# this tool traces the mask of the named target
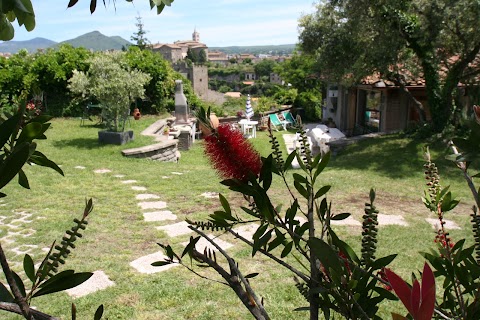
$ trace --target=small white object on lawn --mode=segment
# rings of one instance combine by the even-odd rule
[[[462,229],[453,221],[444,219],[443,221],[445,222],[444,226],[447,230],[450,229],[450,230],[457,229]],[[440,222],[438,219],[432,218],[427,218],[425,219],[432,227],[433,228],[437,230],[440,228]]]
[[[157,267],[150,265],[154,262],[160,261],[164,261],[167,257],[161,252],[157,252],[152,254],[141,257],[131,262],[130,265],[131,266],[141,273],[147,274],[151,274],[163,271],[179,265],[175,263]]]
[[[98,270],[93,272],[93,274],[88,280],[81,284],[73,288],[66,290],[67,294],[74,298],[82,297],[94,292],[105,289],[111,286],[115,285],[115,283],[109,279],[107,275],[102,270]]]
[[[156,201],[150,202],[146,201],[148,202],[139,202],[138,205],[143,209],[163,209],[167,207],[167,206],[166,202],[162,201]]]
[[[142,200],[155,199],[159,199],[160,197],[158,195],[152,194],[137,194],[136,197],[137,200]]]
[[[96,173],[102,174],[106,173],[110,173],[112,171],[109,169],[98,169],[93,171]]]
[[[173,224],[164,226],[161,226],[155,228],[158,230],[165,231],[169,237],[173,237],[186,234],[193,232],[190,228],[188,228],[189,224],[185,221],[184,221]]]
[[[172,220],[176,220],[177,216],[170,211],[166,210],[168,211],[163,211],[147,212],[143,213],[144,217],[144,220],[150,222],[159,221]]]

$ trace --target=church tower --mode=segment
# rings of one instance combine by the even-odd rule
[[[200,37],[199,33],[195,30],[197,29],[195,28],[193,33],[192,36],[192,40],[198,42],[200,42]]]

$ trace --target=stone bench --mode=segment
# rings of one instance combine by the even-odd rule
[[[127,157],[138,158],[148,158],[153,160],[164,161],[172,161],[176,162],[180,159],[180,154],[178,151],[178,140],[167,140],[154,144],[136,148],[126,149],[122,151],[122,155]]]

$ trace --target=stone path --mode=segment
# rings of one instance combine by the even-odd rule
[[[106,174],[119,179],[118,182],[133,190],[139,192],[134,195],[141,214],[142,214],[145,222],[152,223],[152,227],[165,234],[170,238],[183,237],[187,240],[192,232],[187,222],[179,219],[177,215],[168,209],[168,205],[165,201],[161,201],[161,195],[149,193],[146,187],[139,185],[138,180],[130,179],[123,174],[115,173],[106,167],[93,170],[94,174]],[[35,219],[41,219],[45,217],[35,217],[29,212],[14,212],[7,215],[0,212],[0,241],[5,244],[12,253],[21,256],[27,253],[31,255],[48,250],[48,248],[40,248],[36,245],[21,245],[15,246],[15,239],[29,237],[34,234],[35,230],[29,227]],[[101,270],[97,270],[91,278],[83,284],[66,291],[72,298],[79,298],[99,290],[103,290],[115,285],[114,281],[110,280],[107,274]],[[152,267],[152,262],[162,261],[167,257],[160,251],[140,256],[130,263],[131,267],[139,273],[150,274],[161,272],[179,265],[173,264],[160,267]],[[402,227],[408,227],[408,223],[401,215],[378,214],[379,226],[396,225]],[[258,224],[249,224],[239,226],[234,229],[237,233],[248,240],[252,240],[253,235],[258,228]],[[351,216],[341,221],[332,221],[331,225],[340,226],[361,227],[361,222]],[[196,243],[196,247],[201,253],[206,248],[217,251],[208,241],[202,238]],[[289,152],[293,151],[295,135],[283,135]],[[217,237],[214,241],[224,250],[231,248],[235,245]],[[218,199],[218,192],[204,192],[200,196],[209,199]],[[446,220],[446,229],[461,229],[454,221]],[[426,222],[434,228],[438,227],[438,220],[427,218]],[[179,176],[185,174],[182,172],[171,172],[171,176]],[[307,221],[304,217],[297,216],[301,224]],[[86,170],[85,166],[74,166],[78,170]],[[4,199],[0,199],[0,207],[5,206]],[[162,176],[163,179],[170,179],[170,176]],[[186,246],[188,241],[183,241],[182,245]],[[21,263],[17,263],[17,267],[21,268]],[[207,235],[212,239],[213,235]]]

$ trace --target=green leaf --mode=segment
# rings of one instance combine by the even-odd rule
[[[24,284],[22,280],[18,275],[16,272],[12,271],[12,275],[17,286],[20,292],[23,297],[26,297],[26,292]]]
[[[6,16],[5,15],[0,13],[0,40],[4,41],[8,41],[14,38],[14,29],[10,21],[6,20]]]
[[[221,194],[219,194],[219,199],[221,203],[222,206],[227,214],[231,216],[231,209],[228,200]]]
[[[25,273],[27,276],[32,282],[33,284],[36,280],[36,277],[34,264],[33,260],[30,255],[26,254],[25,254],[23,262],[23,266]]]
[[[286,221],[291,220],[295,217],[298,209],[299,208],[298,203],[298,199],[295,199],[290,208],[288,208],[285,215]]]
[[[346,219],[352,214],[348,213],[341,213],[336,215],[335,215],[331,217],[331,221],[332,220],[338,221]]]
[[[91,0],[90,7],[90,12],[93,14],[96,9],[97,1],[95,0]]]
[[[370,203],[373,203],[375,199],[376,195],[375,190],[372,188],[371,187],[369,195]]]
[[[40,123],[36,122],[32,122],[28,124],[22,129],[22,130],[20,135],[18,139],[18,143],[26,142],[30,142],[38,136],[39,134],[43,132],[43,125]]]
[[[330,235],[332,239],[332,243],[342,252],[346,254],[350,259],[352,261],[358,264],[360,264],[360,260],[354,251],[349,245],[338,238],[338,237],[333,230],[329,229],[330,231]]]
[[[7,119],[7,120],[0,124],[0,148],[2,148],[14,132],[15,129],[19,122],[20,116],[19,114],[15,114],[15,115]]]
[[[30,156],[29,161],[31,162],[41,166],[50,168],[56,171],[62,175],[63,177],[64,175],[63,170],[54,162],[50,160],[42,153],[38,151],[36,151]]]
[[[245,279],[252,278],[253,278],[259,275],[259,273],[251,273],[247,275],[246,274]]]
[[[2,282],[0,282],[0,301],[5,302],[13,303],[15,300],[13,296],[8,290]]]
[[[159,267],[163,266],[168,265],[173,263],[169,261],[157,261],[150,264],[152,265],[150,266]]]
[[[79,0],[70,0],[67,6],[67,8],[73,7],[78,1]]]
[[[273,158],[271,153],[267,158],[262,158],[262,165],[259,180],[263,182],[263,186],[264,190],[268,190],[270,188],[272,181],[272,176]]]
[[[304,186],[297,181],[295,181],[294,184],[295,187],[298,192],[306,199],[308,199],[308,193]]]
[[[312,237],[308,240],[308,244],[315,256],[317,257],[327,270],[341,270],[341,265],[337,253],[332,249],[330,245],[329,245],[321,239]]]
[[[199,236],[195,238],[194,239],[191,235],[189,242],[182,253],[181,257],[183,258],[184,256],[192,250],[200,239],[200,236]]]
[[[324,195],[330,190],[331,186],[327,185],[328,186],[324,186],[317,191],[314,198],[316,199],[322,197]]]
[[[18,173],[18,184],[27,189],[30,189],[29,182],[27,177],[22,169],[20,169],[20,171]]]
[[[292,163],[294,158],[295,158],[297,153],[295,149],[294,151],[291,152],[286,159],[283,168],[283,170],[286,171],[291,167],[291,163]]]
[[[397,255],[398,254],[392,254],[378,259],[373,262],[370,267],[371,267],[371,270],[376,270],[385,267],[393,261]]]
[[[330,160],[331,154],[331,152],[329,151],[323,156],[318,165],[313,178],[315,181],[318,176],[325,168]]]
[[[282,249],[281,258],[282,258],[286,257],[291,251],[293,247],[293,241],[290,241],[290,242],[286,244],[283,250]]]
[[[69,289],[77,286],[88,280],[88,279],[94,274],[90,272],[76,273],[72,270],[66,270],[57,274],[45,282],[40,286],[41,289],[36,292],[32,297],[36,297],[57,292]]]
[[[308,180],[303,176],[297,173],[294,173],[293,176],[294,180],[302,184],[308,184]]]
[[[94,320],[100,320],[102,317],[104,312],[104,308],[103,304],[99,306],[96,311],[94,315]]]

